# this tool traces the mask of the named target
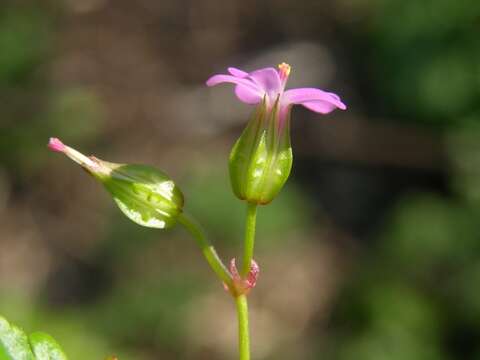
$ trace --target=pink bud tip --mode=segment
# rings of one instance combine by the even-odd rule
[[[58,152],[64,152],[65,150],[65,145],[57,138],[53,138],[53,137],[49,139],[48,148],[53,151]]]

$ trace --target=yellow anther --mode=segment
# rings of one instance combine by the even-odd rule
[[[283,80],[284,79],[288,78],[289,75],[291,70],[291,66],[288,64],[284,62],[282,62],[282,63],[278,65],[280,78]]]

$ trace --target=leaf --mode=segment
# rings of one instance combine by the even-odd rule
[[[29,335],[30,344],[32,348],[36,360],[67,360],[67,358],[60,346],[51,336],[45,333],[41,332],[36,332]]]
[[[10,325],[8,321],[2,317],[0,317],[0,360],[35,360],[35,358],[30,347],[26,334],[16,326]]]
[[[67,358],[63,351],[55,340],[49,335],[44,333],[38,332],[31,334],[29,338],[22,330],[15,326],[10,324],[7,320],[0,316],[0,360],[67,360]]]
[[[34,332],[29,337],[19,328],[11,324],[4,318],[0,315],[0,360],[68,360],[67,357],[60,346],[52,336],[42,332]],[[119,360],[114,356],[110,356],[106,360]]]

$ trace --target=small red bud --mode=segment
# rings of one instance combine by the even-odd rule
[[[260,269],[257,263],[252,259],[251,267],[248,273],[245,278],[241,277],[236,266],[235,257],[230,262],[230,272],[232,276],[232,286],[228,287],[225,283],[224,286],[225,290],[230,292],[234,297],[241,295],[248,295],[252,288],[254,288],[256,284],[259,275]]]

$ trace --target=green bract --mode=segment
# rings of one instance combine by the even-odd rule
[[[235,144],[230,154],[229,163],[230,178],[233,191],[237,197],[250,203],[269,204],[282,188],[289,176],[292,166],[293,158],[290,140],[290,109],[286,110],[286,114],[280,117],[278,99],[272,109],[268,109],[265,100],[259,105],[242,134]]]
[[[21,329],[11,324],[1,316],[0,318],[0,360],[67,360],[67,358],[63,351],[56,341],[50,336],[44,333],[38,332],[32,334],[28,337]]]

